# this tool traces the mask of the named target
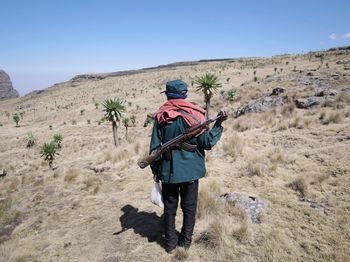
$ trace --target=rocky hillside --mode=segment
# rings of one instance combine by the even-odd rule
[[[9,76],[5,71],[1,70],[0,71],[0,100],[2,100],[19,97],[19,93],[13,88],[12,83]]]
[[[285,55],[268,58],[256,58],[216,61],[211,60],[142,71],[134,74],[104,75],[100,77],[81,77],[23,97],[0,102],[0,261],[106,261],[243,261],[247,262],[278,261],[348,261],[350,256],[350,82],[350,54],[346,48],[299,55]],[[189,101],[204,106],[202,93],[196,91],[195,78],[209,72],[217,75],[222,86],[211,100],[211,117],[221,108],[225,108],[230,116],[224,123],[223,137],[214,148],[206,154],[207,176],[200,180],[200,190],[193,244],[188,252],[179,248],[173,256],[164,252],[164,235],[162,231],[162,210],[149,201],[150,193],[153,183],[150,168],[140,169],[136,161],[148,151],[152,124],[144,126],[146,115],[156,111],[166,98],[161,92],[167,80],[182,79],[189,84]],[[126,108],[122,116],[136,119],[127,132],[122,122],[118,126],[119,147],[113,146],[112,125],[103,119],[102,104],[104,100],[115,97],[121,99]],[[40,149],[45,142],[51,142],[56,134],[62,134],[63,140],[51,167],[41,156]],[[182,213],[180,208],[176,216],[177,230],[181,229]],[[12,116],[16,113],[21,116],[17,127]],[[32,132],[34,143],[28,145]]]

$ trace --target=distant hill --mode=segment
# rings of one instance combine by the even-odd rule
[[[5,100],[7,99],[19,97],[19,95],[18,91],[13,88],[12,83],[9,76],[5,71],[1,70],[0,71],[0,100]]]
[[[69,81],[77,81],[85,79],[100,80],[109,77],[123,76],[136,74],[143,73],[151,71],[160,70],[165,70],[174,69],[174,71],[177,67],[186,66],[195,66],[201,63],[212,62],[231,62],[248,60],[253,59],[257,59],[260,57],[243,57],[241,58],[232,58],[210,59],[205,59],[194,61],[188,61],[178,62],[152,67],[130,70],[121,71],[106,73],[101,73],[81,74],[74,77]],[[309,53],[321,53],[343,51],[350,51],[350,46],[344,46],[342,47],[336,47],[325,50],[319,51],[313,51]],[[284,54],[282,55],[277,55],[273,57],[287,56],[291,54]]]

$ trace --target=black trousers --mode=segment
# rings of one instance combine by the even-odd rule
[[[194,230],[196,212],[198,195],[198,180],[194,181],[181,183],[167,184],[166,183],[162,184],[162,193],[164,205],[164,214],[165,230],[166,248],[169,250],[173,249],[177,246],[178,238],[176,233],[175,224],[175,218],[179,200],[179,194],[181,198],[181,203],[180,205],[183,212],[183,223],[180,236],[181,241],[186,244],[190,246],[192,240],[193,228]]]

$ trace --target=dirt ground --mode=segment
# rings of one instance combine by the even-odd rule
[[[345,51],[324,52],[321,60],[317,53],[301,55],[286,55],[269,58],[250,58],[232,61],[205,62],[195,65],[167,68],[126,76],[108,77],[101,80],[83,79],[58,84],[40,93],[0,102],[0,169],[7,170],[7,175],[0,178],[0,261],[207,261],[348,261],[350,256],[350,165],[350,69],[350,56]],[[182,79],[189,84],[189,100],[204,107],[203,96],[192,84],[194,78],[208,72],[216,74],[223,86],[211,101],[211,115],[223,108],[229,112],[229,118],[224,124],[224,131],[221,141],[206,155],[207,174],[200,182],[200,208],[194,234],[194,243],[188,251],[179,248],[173,256],[165,253],[162,226],[162,210],[149,201],[153,182],[149,167],[143,170],[136,165],[138,158],[148,151],[152,124],[142,127],[147,114],[156,111],[166,98],[158,92],[164,89],[166,80]],[[260,224],[255,224],[238,209],[220,205],[215,199],[226,192],[241,192],[264,199],[268,204],[262,215]],[[136,115],[136,126],[128,128],[128,139],[125,138],[125,128],[120,124],[118,134],[121,145],[117,148],[113,145],[112,124],[103,120],[102,101],[114,97],[122,99],[126,108],[125,116]],[[235,113],[252,99],[261,97],[277,86],[285,89],[285,104],[268,112],[254,113],[235,118]],[[338,92],[330,103],[301,110],[295,106],[294,99],[312,96],[318,87],[326,85]],[[41,145],[52,140],[53,134],[63,134],[62,146],[51,170],[38,153]],[[24,137],[31,131],[37,139],[36,146],[27,149]],[[11,116],[16,112],[25,112],[17,128]],[[182,212],[177,210],[177,230],[181,228]],[[231,101],[227,95],[232,88],[237,92]]]

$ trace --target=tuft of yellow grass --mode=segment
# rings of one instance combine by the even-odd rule
[[[93,194],[97,194],[99,191],[102,184],[102,182],[100,178],[91,176],[88,176],[83,182],[85,186],[85,190],[90,191],[91,188],[93,190],[91,191]]]
[[[174,258],[178,261],[184,261],[188,259],[189,257],[189,250],[182,247],[177,247],[175,251],[175,253]]]
[[[281,114],[286,117],[288,117],[292,116],[295,111],[296,106],[295,105],[293,102],[289,102],[291,103],[288,103],[284,105],[283,106],[281,110]]]
[[[197,214],[197,218],[201,218],[205,216],[210,213],[215,213],[217,209],[217,200],[220,194],[220,188],[216,181],[209,181],[205,184],[201,186],[198,195]]]
[[[70,169],[65,173],[64,182],[70,183],[74,181],[80,174],[80,170],[78,169]]]
[[[288,184],[288,188],[289,187],[295,191],[302,197],[304,197],[306,195],[308,188],[308,184],[304,176],[300,176],[298,177],[290,183]]]
[[[244,147],[244,142],[243,140],[238,133],[235,132],[230,135],[230,137],[224,142],[223,146],[223,150],[229,155],[235,159],[236,158],[240,155],[241,155]]]

